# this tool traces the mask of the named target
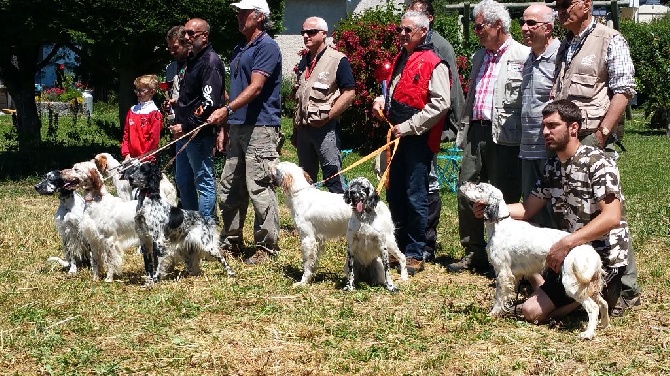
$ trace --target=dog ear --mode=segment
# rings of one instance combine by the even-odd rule
[[[96,166],[101,173],[105,173],[107,169],[107,157],[101,154],[98,154],[94,159]]]
[[[484,219],[489,220],[496,220],[498,219],[499,209],[499,202],[496,200],[492,200],[484,209]]]
[[[314,182],[311,179],[311,178],[306,171],[302,170],[304,177],[308,184],[312,184]]]
[[[89,175],[91,182],[92,188],[96,190],[96,191],[100,191],[103,185],[103,182],[100,175],[99,171],[96,169],[91,168],[89,171]]]
[[[281,185],[283,192],[290,192],[290,189],[293,184],[293,178],[291,174],[282,174],[282,180]]]
[[[369,186],[365,188],[368,191],[366,203],[366,210],[371,211],[373,212],[380,200],[380,198],[376,191],[370,186]]]
[[[351,198],[350,187],[346,189],[345,189],[343,194],[343,198],[346,204],[351,204]]]

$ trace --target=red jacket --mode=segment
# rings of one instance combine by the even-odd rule
[[[147,102],[140,103],[132,107],[127,113],[121,145],[121,154],[124,159],[128,155],[134,158],[157,149],[159,144],[160,136],[160,132],[162,125],[162,115],[152,100]]]
[[[425,107],[429,100],[429,83],[434,69],[441,62],[441,58],[429,48],[424,49],[420,47],[409,56],[405,65],[400,74],[400,78],[393,91],[391,99],[394,103],[390,107],[390,111],[388,117],[392,124],[398,124],[405,121]],[[438,153],[440,144],[442,131],[446,117],[444,117],[429,130],[428,145],[434,153]],[[402,53],[395,57],[393,68],[394,73],[397,68],[398,60],[402,54]],[[392,77],[388,77],[390,82]]]

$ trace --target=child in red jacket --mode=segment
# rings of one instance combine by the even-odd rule
[[[135,87],[135,92],[138,98],[138,104],[131,107],[127,114],[121,144],[121,154],[125,161],[141,156],[158,148],[162,123],[162,114],[152,99],[158,86],[158,79],[156,75],[144,75],[135,79],[134,83]]]

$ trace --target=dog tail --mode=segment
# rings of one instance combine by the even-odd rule
[[[572,265],[573,272],[575,277],[582,286],[587,286],[583,293],[584,296],[592,297],[600,294],[604,285],[604,279],[605,273],[602,268],[602,262],[599,255],[592,249],[584,249],[583,252],[584,253],[582,262],[574,262]],[[583,250],[575,249],[578,252]]]
[[[70,263],[69,262],[58,257],[57,257],[53,256],[55,257],[50,257],[46,260],[49,262],[56,262],[60,264],[62,266],[60,267],[66,268],[70,267]]]

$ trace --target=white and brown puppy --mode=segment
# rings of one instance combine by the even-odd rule
[[[135,214],[137,206],[137,201],[125,201],[108,193],[98,169],[92,161],[76,163],[72,168],[61,171],[66,187],[78,187],[83,189],[85,205],[83,217],[80,223],[81,232],[91,248],[91,267],[94,280],[98,280],[104,266],[106,270],[106,282],[114,281],[112,276],[120,274],[123,262],[123,252],[126,248],[139,245],[137,234],[135,230]]]
[[[300,282],[295,282],[294,286],[303,285],[309,283],[317,269],[319,258],[323,250],[325,240],[346,236],[348,223],[351,216],[351,208],[344,200],[342,195],[320,190],[311,185],[311,181],[302,168],[291,162],[280,162],[272,169],[272,178],[273,184],[280,187],[285,197],[287,206],[292,216],[300,235],[303,266],[303,274]]]
[[[93,158],[96,166],[102,175],[106,178],[111,177],[117,196],[127,201],[131,200],[133,197],[132,188],[127,180],[122,179],[122,164],[109,153],[99,153]],[[170,205],[175,206],[177,205],[177,193],[176,189],[165,174],[161,174],[162,178],[160,182],[160,191],[161,195]]]
[[[476,184],[467,182],[460,187],[460,193],[473,203],[477,202],[485,204],[484,214],[488,237],[487,251],[489,260],[496,273],[496,289],[493,307],[489,314],[495,316],[503,314],[507,309],[507,305],[521,277],[541,273],[546,267],[546,257],[552,245],[570,233],[560,230],[536,227],[527,222],[510,218],[510,214],[501,191],[492,185],[485,183]],[[564,260],[561,273],[562,283],[568,296],[581,304],[588,314],[589,320],[586,330],[579,334],[579,338],[590,339],[594,337],[599,313],[602,327],[608,327],[609,320],[607,303],[600,294],[604,282],[601,258],[591,245],[585,244],[572,249]]]
[[[90,247],[84,238],[80,230],[80,223],[83,217],[85,205],[84,200],[74,189],[77,187],[67,187],[58,169],[47,173],[44,179],[33,187],[40,195],[52,195],[58,192],[60,203],[58,208],[54,216],[55,225],[62,242],[63,254],[63,258],[55,257],[49,257],[47,261],[56,261],[64,268],[68,269],[68,274],[72,275],[77,273],[78,268],[84,266],[90,266]]]
[[[394,284],[389,271],[389,252],[394,255],[399,262],[401,280],[408,280],[405,255],[398,248],[394,234],[394,226],[390,211],[385,203],[380,200],[379,196],[370,182],[366,178],[360,177],[351,181],[344,194],[344,199],[354,210],[348,224],[347,235],[347,260],[345,266],[346,281],[345,290],[353,291],[355,280],[365,280],[371,284],[382,285],[390,291],[396,291],[397,287]]]

